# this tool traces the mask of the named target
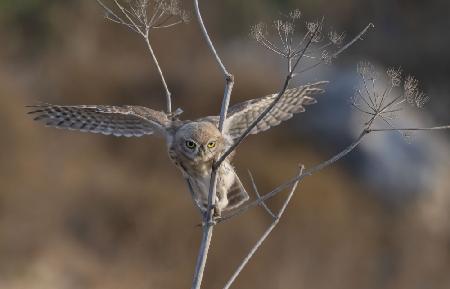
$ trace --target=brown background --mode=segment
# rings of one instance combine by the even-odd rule
[[[158,76],[141,40],[123,27],[106,22],[94,1],[4,1],[0,2],[0,253],[0,288],[16,289],[55,288],[61,289],[84,288],[186,288],[190,285],[201,232],[198,217],[180,174],[168,160],[163,142],[155,138],[126,139],[49,129],[31,121],[24,106],[39,101],[62,104],[137,104],[162,109],[164,97]],[[414,166],[402,167],[403,161],[393,158],[399,169],[419,172],[427,184],[411,190],[416,179],[413,175],[396,181],[405,190],[385,187],[363,155],[376,143],[376,137],[370,137],[359,154],[306,180],[301,185],[281,223],[238,279],[234,288],[450,288],[450,201],[448,132],[415,137],[426,160],[418,160]],[[249,26],[261,20],[268,21],[279,16],[279,12],[299,7],[310,20],[325,16],[327,24],[353,36],[370,21],[377,28],[332,65],[304,76],[306,80],[327,79],[332,81],[343,72],[353,75],[358,61],[368,58],[379,67],[400,66],[416,75],[433,100],[421,114],[428,124],[449,123],[450,61],[448,1],[279,1],[201,1],[205,20],[220,53],[237,80],[232,103],[277,91],[283,78],[279,60],[248,39]],[[152,40],[173,94],[174,107],[183,107],[185,119],[218,113],[223,89],[223,80],[199,33],[196,21],[155,33]],[[266,192],[293,174],[299,162],[311,167],[348,143],[338,135],[330,141],[318,130],[305,128],[304,123],[320,111],[318,105],[288,123],[261,135],[249,137],[239,150],[234,163],[249,189],[248,168],[253,172],[262,192]],[[241,259],[271,220],[262,209],[257,208],[243,216],[219,226],[215,233],[205,276],[205,288],[221,288]],[[351,84],[337,101],[345,107],[353,89]],[[366,176],[360,175],[362,163],[369,169]],[[270,202],[275,208],[281,204],[282,197]],[[344,119],[334,118],[333,123],[344,126]],[[396,152],[395,143],[386,148],[388,152]],[[192,11],[191,1],[185,1],[184,7]],[[324,98],[322,108],[331,106]]]

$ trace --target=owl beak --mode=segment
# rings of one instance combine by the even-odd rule
[[[199,151],[201,156],[204,156],[206,153],[205,145],[204,147],[203,145],[199,147]]]

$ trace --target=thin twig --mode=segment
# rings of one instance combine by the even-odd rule
[[[443,130],[450,129],[450,125],[443,125],[445,126],[440,126],[424,128],[387,128],[373,129],[369,129],[368,132],[376,132],[395,131],[424,131],[439,130]]]
[[[222,222],[228,220],[245,212],[249,209],[256,206],[270,198],[276,195],[283,190],[295,183],[296,181],[300,181],[307,176],[310,176],[316,172],[321,170],[327,167],[336,162],[348,154],[352,151],[361,143],[363,139],[369,132],[367,129],[368,125],[360,134],[358,138],[343,150],[326,161],[322,162],[311,168],[306,170],[300,175],[292,178],[277,187],[270,192],[262,196],[261,198],[239,208],[231,212],[227,215],[222,217],[218,222]]]
[[[147,30],[144,36],[144,39],[147,45],[147,47],[152,57],[154,63],[157,68],[159,74],[161,79],[161,81],[165,90],[166,98],[166,110],[169,115],[172,111],[171,93],[169,90],[168,86],[164,77],[163,73],[156,56],[154,52],[150,43],[149,37],[148,30]]]
[[[139,25],[138,26],[129,14],[128,10],[125,9],[118,1],[119,0],[114,0],[114,2],[116,5],[130,22],[141,35],[144,36],[144,33]]]
[[[196,266],[193,280],[192,289],[200,289],[202,284],[203,274],[205,267],[214,227],[215,223],[213,219],[213,209],[215,201],[216,192],[217,176],[218,176],[217,172],[220,166],[220,164],[216,166],[214,162],[212,167],[209,191],[208,196],[208,205],[206,214],[203,215],[203,229],[202,238],[199,251],[197,258]],[[199,7],[198,0],[194,0],[194,7],[198,22],[205,40],[214,56],[225,77],[225,82],[224,96],[222,101],[218,131],[222,132],[224,128],[224,123],[227,115],[231,94],[234,84],[234,79],[233,75],[229,73],[219,56],[209,36],[203,21]]]
[[[295,191],[300,180],[297,180],[293,185],[282,207],[278,213],[275,217],[272,223],[263,234],[240,264],[236,270],[230,278],[224,287],[224,289],[229,289],[232,284],[242,271],[249,261],[267,238],[279,222],[295,192]],[[302,175],[305,166],[302,165],[298,174],[298,177]]]
[[[199,7],[198,0],[194,0],[194,6],[198,22],[199,22],[203,35],[210,49],[213,54],[223,73],[223,74],[227,76],[230,75],[219,56],[210,38],[202,18]]]
[[[344,157],[355,149],[362,141],[365,136],[373,132],[402,131],[422,131],[443,130],[450,129],[450,125],[439,126],[426,128],[388,128],[374,129],[370,128],[373,122],[375,116],[370,120],[365,128],[360,134],[358,138],[343,150],[329,159],[311,168],[306,170],[299,176],[293,178],[285,182],[270,192],[264,195],[260,198],[229,213],[228,215],[224,216],[218,221],[219,223],[230,219],[245,212],[249,209],[253,207],[257,206],[261,203],[276,195],[284,189],[290,186],[297,181],[299,181],[308,176],[310,176],[319,171],[331,165],[339,160]]]
[[[259,191],[255,182],[253,176],[250,171],[248,171],[252,184],[254,190],[257,197],[257,199],[261,199],[261,194],[260,196]],[[265,202],[261,202],[262,207],[263,207],[270,216],[275,219],[276,217],[276,216],[272,211],[266,204]]]
[[[106,5],[100,0],[96,0],[97,3],[103,8],[106,13],[106,14],[105,18],[115,23],[121,24],[126,26],[136,33],[141,34],[141,32],[137,30],[134,26],[126,22],[120,17],[116,14]]]
[[[329,58],[334,59],[345,50],[355,43],[357,40],[362,39],[362,36],[367,33],[368,29],[376,27],[371,23],[369,23],[360,33],[338,50],[332,54]],[[298,71],[297,72],[296,74],[300,74],[315,68],[324,63],[328,60],[322,59],[316,63]]]
[[[317,25],[315,29],[309,37],[308,41],[305,45],[303,49],[297,53],[297,58],[295,63],[286,78],[282,88],[275,99],[272,102],[258,117],[255,121],[252,122],[242,134],[233,144],[221,157],[215,164],[220,165],[240,144],[250,133],[255,126],[268,114],[279,101],[283,95],[289,83],[294,76],[294,72],[314,38],[319,30],[321,26]],[[369,23],[359,34],[346,44],[340,49],[331,55],[331,58],[335,58],[359,39],[367,32],[369,28],[374,27],[373,23]],[[314,67],[322,63],[323,62],[319,62],[314,65]],[[309,67],[309,69],[313,67]]]
[[[118,0],[113,0],[114,3],[126,18],[128,22],[117,14],[105,4],[100,0],[95,1],[103,8],[106,13],[106,18],[111,21],[120,24],[124,25],[132,30],[142,36],[145,42],[150,53],[154,63],[156,67],[165,91],[166,99],[166,110],[168,114],[172,113],[172,108],[171,93],[169,89],[161,68],[158,61],[150,42],[149,32],[152,27],[152,23],[150,23],[154,18],[163,4],[162,0],[155,9],[154,14],[151,21],[147,23],[147,11],[143,15],[145,22],[142,27],[135,22],[132,17],[133,13],[137,20],[141,23],[144,21],[136,14],[136,10],[132,7],[130,2],[131,11],[128,10],[120,4]],[[170,24],[165,27],[169,27],[175,25],[175,23]],[[162,26],[157,28],[163,28]],[[180,21],[176,23],[177,25]]]
[[[230,100],[231,93],[234,83],[234,78],[232,74],[228,72],[217,52],[210,38],[202,18],[199,7],[198,0],[194,0],[194,6],[196,15],[203,35],[208,45],[224,75],[225,76],[226,86],[224,93],[223,101],[222,103],[219,124],[219,130],[222,131],[224,123],[226,118]]]
[[[293,73],[300,62],[305,52],[308,48],[316,34],[319,28],[316,29],[311,35],[301,54],[297,59],[291,70],[286,77],[281,90],[280,91],[277,96],[263,112],[258,116],[234,142],[227,150],[219,159],[214,165],[213,167],[218,166],[235,150],[250,133],[253,129],[275,106],[280,100],[284,94],[289,84],[293,77]]]

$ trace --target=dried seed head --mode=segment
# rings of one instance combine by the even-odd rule
[[[274,23],[274,27],[278,30],[281,30],[281,26],[282,27],[284,22],[282,20],[278,19],[276,20],[274,20],[273,25]]]
[[[363,61],[359,63],[358,62],[357,71],[364,79],[373,80],[376,78],[376,72],[375,68],[371,63],[366,61]]]
[[[416,106],[416,107],[421,108],[429,101],[429,97],[418,88],[419,81],[410,75],[408,75],[405,80],[404,85],[404,96],[408,103],[409,103]]]
[[[394,87],[396,87],[400,86],[402,79],[402,72],[401,68],[389,68],[386,72],[391,81],[391,85]]]
[[[358,89],[355,89],[355,93],[350,97],[350,102],[354,105],[358,107],[362,106],[361,105],[361,95]]]
[[[138,3],[135,4],[137,4],[141,7],[144,8],[148,6],[149,4],[149,0],[139,0]],[[132,1],[127,1],[130,2]]]
[[[293,34],[294,30],[294,25],[292,23],[288,22],[284,22],[281,26],[280,28],[282,32],[284,32],[286,34]]]
[[[318,22],[307,22],[306,24],[306,28],[309,33],[313,33],[317,31],[318,30],[318,26],[319,26]]]
[[[333,44],[337,46],[341,45],[345,37],[345,33],[343,32],[340,34],[336,33],[338,32],[331,30],[328,35],[329,39]]]
[[[164,13],[175,16],[181,15],[182,11],[181,7],[180,2],[179,0],[171,0],[165,3],[164,2],[163,9]]]
[[[331,64],[332,60],[332,58],[327,50],[323,50],[322,53],[321,58],[324,62],[326,64]]]
[[[260,41],[264,38],[264,36],[266,33],[266,24],[262,22],[259,23],[251,27],[250,36],[252,38],[259,42]]]
[[[422,108],[429,102],[430,98],[425,93],[421,92],[417,95],[417,96],[415,100],[415,106],[418,108]]]
[[[322,30],[322,24],[318,22],[307,22],[306,25],[307,32],[311,34],[312,38],[311,41],[314,42],[320,42],[322,38],[321,34]]]
[[[294,20],[300,19],[301,17],[301,11],[298,9],[294,9],[296,10],[291,11],[289,14],[290,17]]]

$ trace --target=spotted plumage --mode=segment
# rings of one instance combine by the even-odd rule
[[[181,171],[186,180],[194,201],[202,212],[206,210],[207,199],[209,190],[211,170],[213,162],[218,159],[264,110],[273,102],[278,94],[273,94],[264,97],[243,102],[233,106],[229,110],[222,134],[217,128],[219,117],[215,116],[204,117],[193,121],[180,121],[177,114],[169,115],[163,112],[140,106],[121,106],[89,105],[67,106],[44,104],[30,106],[34,109],[28,113],[35,115],[35,120],[44,122],[48,126],[116,136],[136,137],[154,134],[163,136],[166,140],[169,157],[172,161]],[[327,82],[319,82],[295,88],[286,90],[279,101],[250,133],[255,134],[266,130],[290,118],[296,113],[305,111],[304,106],[313,104],[317,101],[312,97],[323,92],[322,86]],[[248,199],[248,195],[234,169],[231,163],[232,154],[222,164],[219,168],[215,204],[217,214],[225,210],[230,210],[239,206]]]

